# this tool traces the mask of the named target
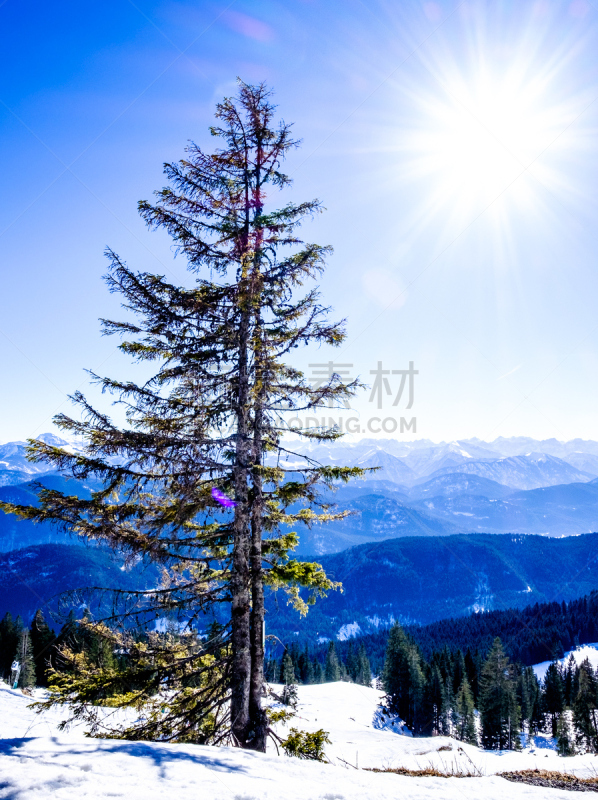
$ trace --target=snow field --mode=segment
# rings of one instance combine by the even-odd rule
[[[339,682],[326,684],[298,687],[299,701],[297,715],[286,727],[278,726],[277,731],[282,738],[291,726],[312,732],[324,727],[333,743],[326,746],[326,754],[332,763],[339,766],[347,764],[361,768],[392,768],[403,767],[414,770],[430,767],[446,772],[480,773],[487,776],[506,771],[537,769],[573,772],[580,777],[589,777],[598,773],[598,758],[591,755],[582,755],[563,759],[554,751],[552,740],[547,737],[533,737],[530,746],[521,751],[487,751],[444,736],[421,738],[399,735],[391,729],[381,729],[375,726],[376,709],[384,693],[371,688],[348,683]],[[275,752],[274,744],[269,744],[269,752]],[[283,687],[273,687],[278,692]]]
[[[333,743],[326,749],[332,765],[308,762],[277,755],[273,744],[266,755],[231,748],[127,742],[86,738],[80,728],[57,734],[56,725],[64,715],[59,709],[38,717],[28,706],[32,700],[0,683],[0,798],[7,800],[59,800],[123,798],[130,800],[319,800],[477,800],[572,799],[570,792],[510,783],[491,773],[514,769],[541,768],[574,771],[579,775],[594,774],[595,758],[587,755],[562,760],[554,752],[488,753],[444,737],[417,739],[374,727],[374,717],[381,692],[354,684],[339,683],[299,687],[298,715],[289,725],[308,730],[327,729]],[[417,778],[367,772],[363,767],[401,766],[416,769],[434,765],[443,770],[457,763],[464,769],[471,766],[468,757],[485,777],[467,778]]]
[[[578,666],[587,658],[595,671],[598,667],[598,642],[581,646],[571,651],[566,652],[564,658],[559,661],[562,666],[566,666],[568,660],[571,653],[573,654],[575,661]],[[533,668],[537,678],[541,681],[544,679],[547,670],[552,661],[546,661],[535,665]]]

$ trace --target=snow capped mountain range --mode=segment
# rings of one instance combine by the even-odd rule
[[[434,477],[464,472],[494,481],[513,489],[529,489],[565,483],[590,481],[598,476],[598,442],[578,440],[563,443],[552,440],[538,441],[522,437],[511,439],[498,439],[490,444],[474,439],[435,444],[428,440],[409,441],[365,439],[353,444],[329,443],[302,447],[300,452],[322,463],[341,464],[380,468],[366,478],[389,480],[408,488]],[[289,456],[287,466],[300,462],[300,456]],[[289,449],[299,450],[299,444],[289,442]]]
[[[530,453],[523,455],[505,457],[495,460],[471,460],[455,465],[447,466],[432,473],[432,477],[458,473],[465,473],[495,481],[506,486],[522,489],[532,489],[547,486],[568,483],[588,481],[597,476],[590,473],[581,471],[564,460],[547,454],[535,453]]]
[[[428,440],[410,441],[365,439],[356,443],[331,443],[307,445],[301,450],[298,441],[286,442],[288,452],[282,465],[292,469],[308,457],[322,463],[356,465],[372,470],[362,478],[339,487],[331,498],[338,508],[353,512],[345,520],[300,531],[299,555],[333,553],[361,544],[409,536],[440,536],[469,532],[541,534],[559,536],[598,531],[598,442],[578,440],[563,443],[553,440],[538,441],[522,437],[496,440],[492,444],[475,439],[435,444]],[[35,502],[35,490],[29,484],[33,480],[64,490],[66,479],[48,471],[48,465],[27,461],[25,442],[11,442],[0,446],[0,498],[14,502]],[[0,514],[0,551],[58,542],[56,530],[51,526],[20,522],[9,515]],[[37,438],[56,446],[78,451],[82,442],[68,442],[49,433]],[[81,494],[95,487],[88,481],[83,483],[70,479],[67,492]]]
[[[28,445],[27,441],[14,441],[0,445],[0,486],[13,485],[26,482],[39,475],[48,474],[52,469],[45,463],[28,461],[26,454]],[[81,442],[68,441],[50,433],[45,433],[35,438],[52,446],[64,448],[73,453],[81,448]]]
[[[287,442],[289,450],[301,453],[323,463],[354,465],[377,470],[366,476],[366,480],[387,480],[404,487],[411,487],[428,481],[432,478],[462,473],[494,481],[512,489],[529,489],[566,483],[589,481],[598,477],[598,442],[577,439],[570,442],[559,442],[554,439],[540,441],[521,436],[508,439],[498,438],[492,444],[472,439],[437,444],[425,439],[408,442],[397,440],[364,439],[356,443],[341,442],[309,445]],[[29,481],[32,476],[51,472],[46,464],[28,461],[26,455],[27,442],[15,441],[0,445],[0,486]],[[73,451],[82,449],[81,441],[68,441],[51,433],[45,433],[36,438],[41,441]],[[285,463],[287,467],[302,461],[301,455],[289,455]]]

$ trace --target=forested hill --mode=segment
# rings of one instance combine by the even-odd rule
[[[468,534],[445,537],[409,537],[358,546],[341,553],[318,557],[330,576],[343,584],[344,592],[332,592],[327,599],[318,602],[303,620],[281,600],[277,603],[270,601],[266,628],[285,641],[304,638],[314,641],[319,636],[334,638],[374,631],[377,627],[386,627],[394,618],[405,624],[416,623],[423,625],[440,619],[465,616],[477,611],[524,607],[536,602],[559,601],[577,598],[598,589],[598,534],[594,533],[558,539],[533,535]]]
[[[559,539],[530,535],[493,535],[475,534],[446,537],[417,537],[397,539],[360,547],[321,558],[321,562],[329,575],[343,583],[344,593],[333,593],[322,605],[331,616],[336,610],[353,608],[382,616],[390,612],[421,624],[452,616],[460,616],[476,611],[528,606],[535,601],[573,599],[598,588],[598,533]]]
[[[522,609],[510,609],[477,614],[466,617],[440,620],[425,626],[406,626],[405,630],[411,635],[426,658],[446,647],[451,651],[460,650],[464,653],[469,649],[472,654],[477,651],[484,658],[489,651],[495,638],[499,637],[508,656],[513,660],[527,666],[557,657],[562,658],[565,652],[580,644],[598,642],[598,591],[591,594],[568,602],[554,602],[535,604]],[[388,629],[359,638],[359,642],[352,640],[354,650],[363,642],[373,670],[379,672],[382,667],[388,635]],[[348,650],[349,641],[335,643],[340,656],[344,659]]]
[[[598,589],[598,533],[557,539],[530,535],[470,534],[447,537],[423,537],[403,538],[359,546],[343,552],[319,557],[329,575],[343,584],[343,592],[331,592],[328,598],[318,601],[303,618],[289,606],[285,595],[267,595],[266,633],[278,636],[285,644],[295,641],[315,642],[320,638],[334,639],[375,632],[389,626],[394,619],[406,624],[426,625],[440,619],[464,617],[476,612],[525,607],[532,604],[575,599]],[[73,545],[41,545],[3,554],[0,558],[0,614],[8,611],[28,618],[54,596],[66,590],[92,585],[137,588],[155,579],[153,572],[140,566],[123,572],[122,561],[97,548]]]
[[[60,593],[94,586],[130,590],[136,590],[156,585],[160,575],[155,566],[138,563],[132,568],[127,567],[123,557],[116,556],[108,549],[85,545],[46,544],[0,554],[0,617],[9,612],[15,617],[20,614],[27,624],[37,609],[41,607],[49,619],[58,610]],[[78,598],[71,598],[70,602],[79,614],[84,593]],[[110,594],[100,595],[108,608],[111,600]],[[65,599],[64,612],[68,612],[68,603]]]

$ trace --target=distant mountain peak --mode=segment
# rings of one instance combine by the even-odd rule
[[[38,435],[36,438],[37,440],[54,447],[62,447],[72,445],[72,443],[52,433],[49,432]]]

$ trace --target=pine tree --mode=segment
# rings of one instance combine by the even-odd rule
[[[128,357],[157,366],[152,379],[139,383],[95,377],[103,389],[116,395],[127,411],[127,425],[121,429],[77,392],[74,397],[84,415],[83,421],[59,414],[57,426],[86,440],[86,452],[74,454],[31,439],[30,455],[73,477],[101,479],[103,487],[86,500],[43,488],[35,508],[1,503],[2,510],[33,520],[54,522],[75,533],[160,563],[167,573],[159,590],[120,597],[137,624],[147,625],[157,617],[175,615],[191,628],[201,627],[212,606],[231,603],[230,640],[224,644],[221,635],[206,640],[183,657],[184,641],[174,636],[154,636],[138,643],[115,626],[94,626],[112,648],[128,652],[126,677],[117,670],[103,676],[115,686],[148,679],[134,701],[151,703],[164,680],[179,688],[193,671],[196,685],[192,700],[186,688],[170,695],[163,715],[138,715],[139,722],[115,731],[121,737],[222,741],[223,736],[239,746],[265,751],[268,722],[262,705],[264,586],[285,590],[302,614],[308,609],[300,590],[306,589],[310,602],[334,587],[319,565],[290,557],[299,540],[291,528],[345,517],[322,506],[317,512],[318,489],[363,473],[359,468],[321,466],[307,458],[302,466],[284,467],[287,450],[282,442],[290,417],[325,404],[337,405],[348,398],[356,384],[344,385],[338,375],[314,389],[299,370],[285,363],[291,350],[300,345],[339,345],[344,337],[343,324],[331,324],[314,288],[299,296],[304,284],[320,275],[330,248],[301,242],[296,231],[303,221],[322,210],[318,201],[267,208],[275,188],[287,189],[292,181],[280,169],[285,156],[298,145],[286,123],[276,126],[267,88],[240,83],[238,97],[218,104],[212,133],[223,146],[209,154],[192,144],[182,162],[164,165],[170,185],[157,193],[156,203],[141,201],[139,211],[150,228],[166,230],[198,279],[191,288],[170,283],[163,276],[132,270],[110,250],[109,290],[119,293],[134,320],[103,322],[105,333],[126,336],[120,348]],[[77,682],[53,692],[48,702],[69,702],[75,711],[93,716],[92,670],[82,662]],[[340,434],[335,429],[297,432],[311,440],[335,440]],[[158,666],[149,674],[148,660]]]
[[[479,704],[482,729],[482,744],[485,749],[514,749],[519,746],[519,720],[520,710],[517,705],[516,700],[512,666],[504,652],[500,639],[496,638],[482,669],[480,684],[480,699]]]
[[[301,667],[300,662],[301,654],[298,647],[297,643],[293,642],[286,652],[289,654],[291,661],[295,678],[294,683],[299,682],[301,678]]]
[[[66,663],[62,657],[62,652],[66,647],[69,651],[76,652],[81,652],[80,642],[77,644],[77,635],[79,631],[79,627],[74,610],[71,608],[55,642],[50,657],[50,668],[48,672],[49,678],[53,675],[64,668]]]
[[[7,677],[9,676],[12,662],[18,645],[20,632],[11,615],[8,611],[0,622],[0,641],[1,645],[0,654],[0,676]]]
[[[86,614],[80,626],[78,641],[78,650],[84,653],[90,664],[104,672],[110,672],[116,669],[116,660],[113,647],[108,639],[100,634],[98,632],[94,626],[90,624],[88,615]],[[169,631],[169,636],[180,644],[182,638],[177,634],[176,628]]]
[[[37,686],[47,686],[47,681],[49,664],[52,653],[52,646],[56,639],[54,631],[50,629],[46,622],[41,609],[37,609],[31,627],[31,641],[35,665],[36,679]]]
[[[478,679],[481,669],[481,661],[478,652],[475,653],[475,658],[472,654],[469,648],[468,648],[465,654],[464,661],[466,673],[474,699],[474,705],[477,706],[479,692],[478,687]]]
[[[316,683],[316,673],[314,667],[314,663],[309,657],[309,655],[306,648],[306,656],[307,660],[305,678],[304,683],[310,685]]]
[[[537,692],[534,698],[533,705],[532,703],[529,719],[529,732],[536,734],[543,730],[545,725],[545,717],[543,709],[543,705],[541,692]]]
[[[281,682],[285,685],[290,685],[295,684],[296,680],[293,662],[288,650],[285,650],[281,664]]]
[[[543,697],[545,710],[551,718],[552,737],[557,737],[557,725],[559,717],[564,709],[564,689],[563,680],[558,662],[552,662],[548,668],[544,680],[544,690]]]
[[[280,675],[280,668],[278,663],[276,659],[270,658],[265,661],[264,672],[265,681],[269,683],[270,682],[278,682]]]
[[[365,686],[371,686],[372,681],[372,677],[370,664],[364,644],[361,641],[357,656],[357,673],[355,679],[356,682]]]
[[[386,649],[383,676],[383,682],[386,693],[389,710],[399,715],[404,721],[407,717],[409,701],[408,697],[410,688],[409,681],[409,664],[408,660],[409,644],[404,630],[396,623],[390,630]]]
[[[559,717],[557,725],[557,752],[564,757],[574,755],[575,751],[574,743],[574,739],[568,717],[566,713],[561,713]]]
[[[438,661],[444,685],[448,682],[452,682],[453,670],[453,661],[451,653],[447,645],[445,645],[439,655]]]
[[[452,692],[455,697],[463,683],[463,679],[466,675],[466,668],[463,654],[461,650],[457,650],[453,657],[452,676]]]
[[[422,666],[422,661],[416,646],[413,644],[409,651],[408,657],[409,669],[409,710],[407,722],[412,731],[414,736],[420,735],[424,721],[422,712],[425,678]]]
[[[322,684],[325,680],[325,671],[323,666],[321,662],[320,662],[315,655],[313,661],[314,683],[318,684]]]
[[[18,685],[21,689],[35,686],[36,678],[35,663],[33,657],[33,650],[31,642],[30,633],[27,628],[22,628],[16,653],[15,652],[14,660],[18,661],[21,667],[19,676]]]
[[[517,675],[517,701],[521,710],[522,725],[525,722],[530,725],[539,694],[541,694],[539,685],[533,669],[534,668],[517,665],[516,669]]]
[[[578,687],[576,696],[573,703],[573,721],[576,732],[577,743],[580,749],[590,752],[598,752],[598,721],[597,717],[598,695],[598,686],[595,674],[587,657],[579,666],[577,683]]]
[[[455,703],[455,696],[453,689],[452,670],[448,670],[445,678],[442,682],[441,688],[442,696],[442,712],[440,718],[440,733],[447,736],[451,736],[456,722]]]
[[[357,678],[359,670],[359,662],[357,657],[354,651],[353,642],[350,640],[347,652],[346,663],[346,669],[349,677],[353,682],[357,682]]]
[[[445,695],[442,677],[438,665],[434,659],[434,663],[427,665],[425,676],[425,682],[422,700],[422,731],[424,735],[429,736],[440,734],[442,729],[442,722],[445,711],[443,704]]]
[[[328,647],[326,658],[325,673],[325,678],[326,682],[335,682],[341,680],[341,671],[338,657],[335,645],[333,641],[330,641]]]
[[[572,705],[574,697],[573,686],[576,669],[576,663],[572,652],[570,653],[564,672],[563,684],[565,705],[570,707]]]
[[[308,674],[310,665],[310,661],[308,649],[306,645],[303,651],[299,653],[297,661],[298,667],[298,672],[299,680],[304,684],[309,683],[308,678]]]
[[[384,688],[387,694],[387,702],[389,710],[399,715],[408,727],[413,731],[414,735],[418,735],[425,723],[424,697],[425,679],[420,655],[414,643],[409,641],[403,629],[396,623],[390,632],[386,650],[383,674]]]
[[[456,718],[456,735],[458,739],[467,743],[477,746],[478,741],[475,723],[475,719],[473,695],[466,676],[464,676],[461,684],[457,693],[455,704]]]
[[[545,721],[543,706],[543,698],[539,683],[532,667],[528,667],[523,669],[521,676],[522,690],[521,708],[522,710],[522,718],[527,721],[528,729],[529,733],[537,733],[544,727]]]
[[[558,661],[564,658],[564,649],[561,641],[556,635],[552,642],[551,651],[551,660],[554,662]]]

